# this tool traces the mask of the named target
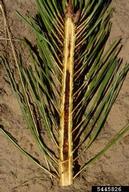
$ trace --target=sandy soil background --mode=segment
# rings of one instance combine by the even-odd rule
[[[63,189],[61,189],[56,181],[51,182],[51,180],[45,174],[23,155],[0,133],[0,192],[63,192],[89,192],[92,185],[129,185],[129,132],[121,141],[114,146],[97,162],[93,165],[87,168],[75,181],[73,186]],[[35,145],[29,131],[26,127],[21,115],[19,107],[16,100],[11,91],[9,86],[5,80],[5,73],[0,65],[0,116],[1,122],[18,140],[21,145],[38,158],[42,160],[42,156]],[[91,151],[87,154],[87,156],[95,153],[120,129],[129,122],[129,73],[120,94],[110,114],[104,130],[103,130],[98,139],[95,146],[93,146]],[[129,0],[113,0],[112,4],[115,9],[112,21],[113,25],[110,40],[110,42],[115,39],[122,37],[123,48],[120,54],[123,57],[124,61],[129,61]],[[17,10],[24,14],[28,13],[34,16],[35,12],[35,7],[34,0],[29,1],[27,0],[4,0],[6,7],[10,26],[13,33],[14,37],[21,37],[25,36],[30,39],[31,38],[29,29],[16,15],[15,11]],[[0,14],[0,38],[3,34],[3,20]],[[4,49],[4,42],[0,40],[0,51]]]

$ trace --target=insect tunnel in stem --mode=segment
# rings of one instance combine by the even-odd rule
[[[68,11],[66,15],[65,24],[65,28],[64,49],[63,69],[62,86],[61,103],[60,124],[60,153],[59,169],[60,175],[60,185],[63,186],[67,186],[72,184],[73,182],[73,174],[72,167],[73,163],[72,146],[72,121],[73,91],[73,79],[74,59],[75,39],[75,26],[74,22],[72,18],[71,7],[68,6]]]

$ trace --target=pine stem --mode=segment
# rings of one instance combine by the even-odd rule
[[[69,15],[66,19],[65,24],[65,32],[64,51],[64,55],[63,68],[64,66],[63,72],[62,91],[61,102],[61,106],[60,125],[60,152],[60,160],[59,164],[60,180],[60,185],[63,186],[67,186],[72,184],[73,182],[73,175],[72,170],[73,164],[72,145],[72,119],[73,99],[73,72],[74,58],[75,38],[75,26],[73,21],[71,17]]]

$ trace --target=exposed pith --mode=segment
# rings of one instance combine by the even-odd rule
[[[64,48],[64,52],[63,69],[62,86],[61,105],[60,125],[60,162],[59,166],[60,176],[60,185],[64,186],[72,184],[72,177],[73,179],[72,170],[73,159],[72,152],[72,115],[73,95],[73,79],[74,57],[75,37],[75,26],[73,21],[71,17],[69,15],[66,19],[65,24],[65,29]]]

